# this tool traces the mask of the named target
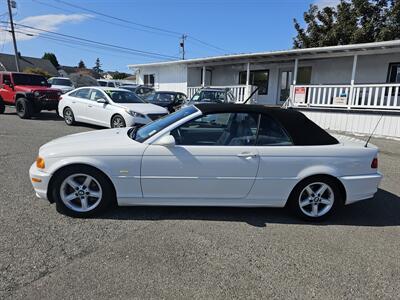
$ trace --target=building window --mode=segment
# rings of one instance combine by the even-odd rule
[[[250,80],[249,84],[252,85],[256,86],[259,88],[258,93],[260,95],[266,95],[268,94],[269,74],[269,70],[257,70],[255,71],[250,71]],[[239,84],[241,85],[245,85],[246,83],[246,79],[247,71],[243,71],[239,72]]]
[[[389,83],[400,83],[400,63],[390,63],[389,66],[387,81]]]
[[[144,77],[144,83],[145,85],[154,86],[155,80],[155,75],[153,74],[145,74]]]
[[[296,84],[299,85],[309,85],[311,82],[312,67],[311,66],[307,66],[305,67],[299,67],[298,70]]]

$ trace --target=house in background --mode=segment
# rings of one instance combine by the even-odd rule
[[[258,86],[258,93],[254,96],[257,104],[282,105],[289,99],[291,104],[304,112],[322,126],[329,129],[370,134],[380,115],[384,115],[377,130],[379,135],[400,137],[400,40],[394,41],[338,46],[230,55],[174,61],[129,65],[129,68],[135,72],[139,84],[153,85],[156,89],[177,91],[187,93],[189,97],[202,87],[230,87],[239,102],[243,102]]]
[[[50,61],[46,59],[36,58],[32,57],[20,56],[19,57],[20,70],[22,71],[29,68],[37,68],[42,70],[46,72],[52,76],[58,76],[58,71]],[[15,57],[14,55],[6,54],[0,54],[0,71],[5,71],[16,72]]]
[[[91,69],[74,67],[75,66],[60,66],[58,69],[58,75],[64,77],[69,77],[71,74],[80,73],[93,77],[95,79],[100,79],[101,77],[101,75]]]

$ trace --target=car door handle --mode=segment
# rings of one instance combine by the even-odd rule
[[[252,158],[250,157],[257,157],[258,155],[258,154],[251,152],[243,152],[239,154],[236,156],[241,157],[246,157],[246,158],[248,157]]]
[[[88,105],[88,107],[92,107],[92,105]]]
[[[76,103],[76,101],[72,101],[72,103]]]

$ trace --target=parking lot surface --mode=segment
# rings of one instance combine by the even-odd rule
[[[0,298],[27,299],[45,299],[86,298],[90,299],[125,298],[306,298],[331,299],[343,298],[374,299],[399,299],[400,292],[400,142],[382,139],[371,139],[381,149],[379,165],[385,176],[376,198],[348,206],[336,216],[321,224],[308,224],[291,217],[285,209],[244,208],[144,207],[119,208],[95,219],[74,219],[58,214],[54,206],[35,197],[28,175],[28,169],[34,160],[41,145],[60,136],[100,128],[85,126],[68,127],[53,113],[45,113],[35,120],[20,120],[12,109],[8,109],[0,118]]]

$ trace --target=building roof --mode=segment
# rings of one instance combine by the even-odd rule
[[[49,60],[45,59],[30,57],[24,56],[20,56],[19,59],[20,66],[20,70],[23,71],[27,68],[40,68],[48,73],[53,76],[57,76],[58,74],[57,70],[54,66]],[[14,55],[6,54],[0,54],[0,69],[5,71],[16,72],[15,57]]]
[[[392,41],[378,42],[358,44],[344,45],[335,46],[284,50],[239,54],[235,54],[202,58],[161,62],[148,63],[144,64],[137,64],[127,65],[131,69],[135,68],[156,66],[160,66],[176,64],[185,64],[190,65],[227,62],[234,63],[241,63],[248,60],[250,62],[262,59],[281,59],[283,60],[299,58],[305,58],[339,56],[348,56],[356,54],[381,53],[389,53],[399,51],[400,47],[400,40],[394,40]]]

